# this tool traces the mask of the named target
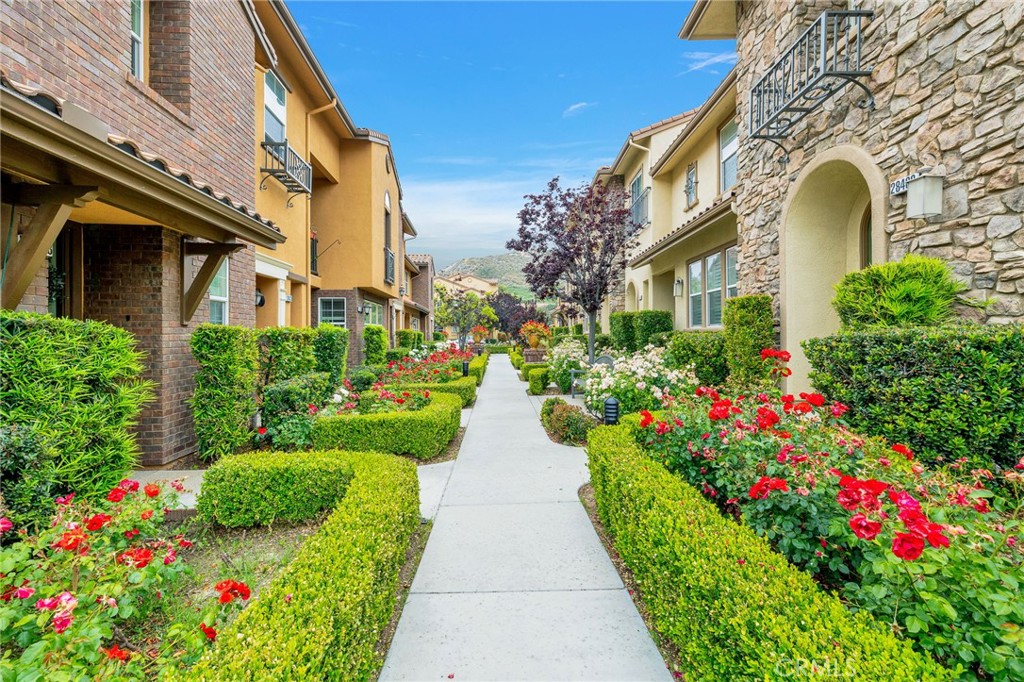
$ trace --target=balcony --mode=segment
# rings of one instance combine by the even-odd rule
[[[310,269],[312,274],[319,275],[318,268],[318,237],[310,237]]]
[[[636,197],[633,200],[630,207],[630,218],[633,223],[639,227],[643,227],[649,223],[649,200],[650,188],[646,188]]]
[[[862,89],[868,98],[859,106],[874,109],[874,101],[870,91],[861,80],[870,76],[872,68],[862,64],[861,53],[862,25],[873,17],[873,12],[857,10],[843,11],[825,11],[769,69],[754,85],[750,94],[750,128],[752,137],[771,141],[780,146],[777,141],[788,137],[796,125],[830,98],[852,84]]]
[[[275,177],[292,195],[303,194],[311,194],[312,184],[312,167],[288,144],[287,139],[279,142],[265,141],[261,143],[264,153],[263,163],[260,170],[264,175],[260,188],[265,189],[264,184],[269,177]]]
[[[393,252],[390,248],[385,247],[385,274],[384,279],[387,284],[394,284],[395,280],[395,256]]]

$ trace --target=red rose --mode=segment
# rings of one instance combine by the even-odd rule
[[[839,418],[849,410],[848,406],[845,405],[839,402],[835,402],[832,406],[831,410],[833,417]]]
[[[266,434],[267,432],[267,428],[262,426],[257,429],[257,431],[258,435],[262,436]]]
[[[762,476],[750,489],[748,492],[749,497],[753,499],[765,499],[773,490],[780,490],[784,492],[789,492],[788,483],[783,479],[774,478],[766,476]]]
[[[119,487],[116,487],[109,492],[107,497],[108,501],[113,502],[118,502],[122,501],[127,494],[125,490]]]
[[[914,455],[910,448],[903,444],[897,443],[892,446],[891,449],[893,451],[904,456],[908,460],[913,460]]]
[[[150,483],[145,486],[143,490],[146,496],[150,498],[157,497],[160,493],[160,487],[154,484]]]
[[[153,510],[147,510],[149,509],[145,510],[141,513],[141,519],[144,520],[149,520],[153,515]]]
[[[139,482],[135,480],[128,479],[124,479],[117,485],[122,489],[127,492],[134,492],[138,491],[139,487]]]
[[[869,541],[874,539],[881,532],[882,526],[880,522],[870,520],[863,514],[856,514],[849,520],[849,526],[857,537]]]
[[[106,655],[107,658],[113,660],[126,661],[131,655],[129,651],[121,649],[115,642],[110,648],[104,648],[100,647],[99,651]]]
[[[671,432],[673,427],[665,421],[660,421],[656,424],[655,431],[657,435],[665,435],[670,432]]]
[[[897,533],[893,540],[892,551],[897,557],[906,561],[912,561],[918,559],[923,552],[924,546],[924,540],[917,535],[906,533]]]
[[[86,529],[92,532],[97,531],[111,521],[111,516],[100,513],[91,517],[86,520]]]
[[[215,589],[221,593],[219,599],[220,603],[225,604],[231,602],[236,596],[246,601],[250,596],[250,589],[245,583],[232,580],[225,580],[215,584]]]
[[[208,626],[204,623],[200,623],[199,628],[210,641],[215,641],[217,634],[216,630],[212,627]]]
[[[79,548],[86,538],[85,531],[79,527],[75,527],[63,533],[61,538],[53,543],[53,547],[60,550],[73,551]]]
[[[640,428],[646,428],[654,423],[654,418],[650,411],[646,410],[642,410],[640,414],[641,414],[641,418],[639,424]]]
[[[118,562],[128,566],[140,569],[144,568],[152,561],[153,555],[152,551],[145,548],[131,548],[122,553],[118,558]]]

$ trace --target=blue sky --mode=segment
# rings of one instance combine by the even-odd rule
[[[523,194],[540,191],[555,174],[572,184],[591,179],[596,168],[613,160],[628,132],[701,104],[736,61],[732,41],[684,42],[676,36],[692,2],[344,2],[288,0],[289,7],[357,125],[378,129],[391,137],[405,194],[404,205],[420,234],[409,250],[432,253],[441,267],[461,257],[500,253],[515,231]]]

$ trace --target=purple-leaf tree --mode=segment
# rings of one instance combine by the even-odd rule
[[[518,237],[505,244],[508,249],[527,254],[532,259],[523,269],[527,282],[540,299],[554,297],[576,305],[586,313],[589,324],[588,350],[591,363],[594,358],[595,327],[597,313],[605,299],[619,283],[624,275],[627,249],[640,226],[632,221],[624,192],[620,187],[597,183],[570,188],[562,188],[557,177],[550,181],[544,194],[526,195],[526,204],[518,214],[519,222]]]
[[[488,296],[488,301],[498,318],[498,328],[509,335],[512,340],[519,337],[519,330],[524,323],[530,320],[534,320],[547,323],[547,315],[537,308],[536,301],[524,301],[513,294],[503,290]]]

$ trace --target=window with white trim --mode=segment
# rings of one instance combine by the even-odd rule
[[[384,322],[383,305],[381,304],[368,301],[364,303],[364,309],[366,312],[365,323],[383,326]]]
[[[719,134],[720,148],[720,164],[721,170],[720,174],[721,190],[723,193],[736,184],[737,174],[738,130],[737,122],[733,121],[722,128]]]
[[[264,125],[266,142],[283,142],[286,138],[286,92],[283,82],[271,71],[267,71],[265,75],[265,90],[264,94],[265,110]]]
[[[229,316],[229,259],[225,258],[209,287],[209,296],[210,322],[216,324],[228,324]]]
[[[145,77],[145,42],[144,38],[145,32],[145,24],[144,13],[145,7],[144,0],[130,0],[131,30],[130,44],[131,48],[131,74],[142,81]]]
[[[738,295],[738,253],[736,245],[732,245],[715,251],[688,263],[687,297],[688,305],[688,323],[691,328],[702,327],[720,327],[722,323],[724,301]]]
[[[321,297],[318,304],[319,320],[320,324],[328,324],[343,328],[346,327],[346,310],[347,300],[343,297]]]
[[[642,170],[637,172],[631,182],[630,189],[630,194],[631,202],[636,202],[639,198],[643,191],[642,176]]]
[[[697,162],[695,161],[689,165],[686,172],[685,191],[687,209],[693,206],[698,202],[697,193]]]

